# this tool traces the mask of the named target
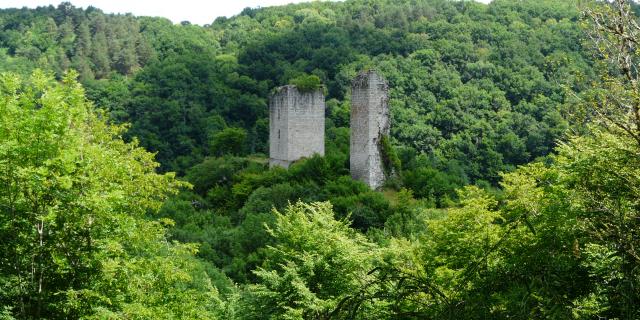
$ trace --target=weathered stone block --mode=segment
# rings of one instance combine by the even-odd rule
[[[294,85],[287,85],[277,89],[276,93],[271,97],[269,106],[270,110],[269,118],[270,122],[270,166],[280,166],[286,168],[293,162],[302,158],[311,156],[316,153],[323,156],[324,152],[325,104],[323,90],[319,89],[307,92],[300,92]]]
[[[380,143],[382,135],[389,135],[390,128],[388,100],[388,84],[384,78],[374,71],[367,71],[359,74],[352,82],[351,114],[350,123],[351,132],[350,149],[350,170],[353,178],[362,181],[374,189],[381,187],[386,179],[383,166]]]

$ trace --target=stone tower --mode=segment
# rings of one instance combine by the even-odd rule
[[[374,189],[381,187],[386,179],[381,154],[381,137],[389,134],[390,129],[388,99],[388,85],[384,78],[374,71],[366,71],[360,73],[352,82],[351,114],[350,119],[351,136],[350,141],[350,170],[353,178],[362,181]]]
[[[277,166],[288,168],[291,163],[304,157],[309,157],[316,153],[324,157],[325,102],[322,88],[307,92],[302,92],[292,85],[279,87],[270,100],[269,111],[269,119],[270,133],[269,137],[270,167]]]

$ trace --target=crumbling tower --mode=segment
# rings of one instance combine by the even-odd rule
[[[389,135],[390,126],[389,119],[388,94],[388,85],[384,78],[374,71],[361,72],[352,82],[351,114],[350,119],[351,136],[350,143],[350,170],[353,178],[362,181],[374,189],[381,187],[385,179],[381,150],[381,140],[383,135]]]
[[[275,165],[288,168],[291,163],[304,157],[309,157],[316,153],[322,156],[324,155],[325,102],[322,88],[302,92],[292,85],[286,85],[278,88],[275,94],[271,97],[269,106],[270,144],[270,157],[269,161],[271,168]]]

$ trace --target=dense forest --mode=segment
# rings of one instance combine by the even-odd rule
[[[68,3],[43,8],[0,9],[0,319],[640,319],[640,60],[638,7],[633,1],[495,0],[489,4],[448,0],[349,0],[342,2],[315,2],[247,10],[230,18],[221,17],[204,26],[158,18],[108,14],[95,7],[78,8]],[[398,160],[396,172],[379,191],[351,178],[349,170],[350,83],[359,71],[373,69],[383,74],[390,84],[391,151]],[[296,161],[289,169],[268,166],[268,100],[276,87],[311,80],[322,82],[326,96],[326,154]]]

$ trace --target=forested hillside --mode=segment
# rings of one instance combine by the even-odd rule
[[[636,6],[628,1],[496,0],[487,5],[470,1],[430,0],[349,0],[342,2],[317,2],[247,10],[234,17],[217,19],[208,25],[174,24],[162,18],[106,14],[96,8],[77,8],[68,3],[46,8],[0,9],[0,319],[81,318],[94,319],[537,319],[640,318],[640,218],[640,116]],[[349,175],[350,82],[360,70],[377,69],[390,82],[391,155],[398,160],[398,171],[381,190],[372,190]],[[278,85],[318,81],[324,85],[326,97],[326,155],[300,160],[288,169],[268,168],[268,98]]]

